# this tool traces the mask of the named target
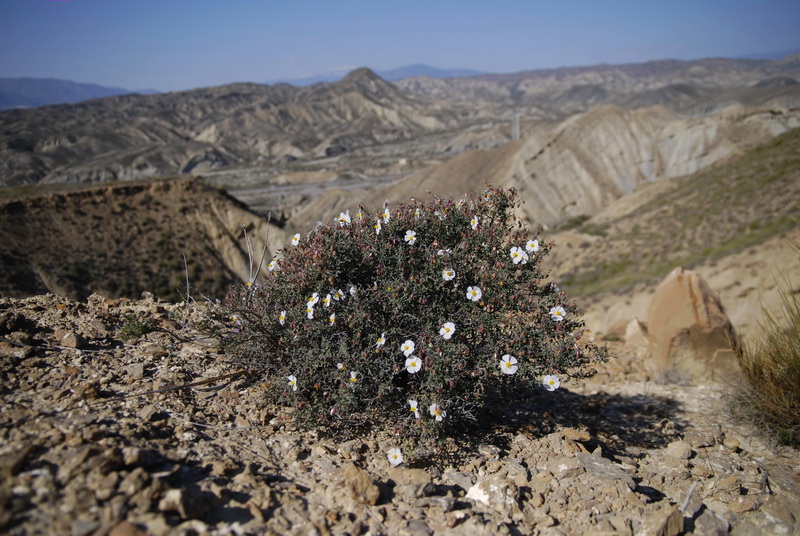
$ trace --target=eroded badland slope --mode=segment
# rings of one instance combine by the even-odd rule
[[[255,251],[260,255],[269,236],[268,258],[283,241],[283,231],[221,191],[192,178],[56,190],[46,193],[11,196],[0,198],[0,293],[7,296],[24,296],[50,292],[75,299],[85,299],[95,291],[111,297],[138,296],[145,290],[165,299],[178,300],[185,294],[187,275],[191,285],[216,298],[223,297],[229,284],[250,277],[249,257],[244,237],[245,229],[252,239]]]

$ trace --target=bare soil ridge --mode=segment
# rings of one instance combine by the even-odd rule
[[[51,292],[77,299],[84,299],[94,292],[103,292],[110,296],[140,296],[144,290],[175,301],[186,295],[186,277],[192,286],[216,298],[222,298],[230,284],[250,277],[250,256],[246,249],[245,232],[251,237],[255,254],[260,256],[268,239],[267,256],[270,260],[278,244],[284,243],[284,231],[224,193],[193,178],[132,183],[66,190],[49,194],[0,199],[0,274],[0,295],[23,296]]]

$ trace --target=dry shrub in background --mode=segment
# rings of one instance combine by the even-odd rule
[[[537,389],[555,390],[561,381],[591,376],[590,363],[607,359],[605,348],[579,342],[585,327],[572,302],[541,270],[541,261],[551,245],[539,242],[513,215],[518,202],[515,191],[492,188],[461,202],[436,198],[428,204],[416,201],[368,215],[364,210],[341,214],[336,221],[319,225],[306,236],[299,235],[265,268],[268,274],[263,284],[245,284],[231,290],[223,307],[229,323],[224,345],[235,363],[263,374],[267,401],[294,407],[293,418],[300,425],[326,430],[340,437],[376,424],[411,441],[439,437],[470,421],[488,401],[511,404]]]

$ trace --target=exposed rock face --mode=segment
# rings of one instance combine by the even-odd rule
[[[681,268],[675,268],[656,289],[648,310],[649,348],[655,368],[661,372],[672,371],[698,379],[723,379],[738,371],[738,363],[735,350],[738,345],[734,330],[718,299],[705,281],[697,273]]]

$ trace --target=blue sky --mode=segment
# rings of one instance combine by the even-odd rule
[[[133,89],[179,90],[242,81],[262,82],[276,79],[299,78],[333,70],[366,66],[376,69],[390,69],[420,62],[443,68],[468,68],[491,72],[507,72],[564,66],[638,62],[665,58],[692,59],[800,49],[800,0],[548,0],[456,0],[327,0],[323,1],[219,0],[1,0],[0,5],[0,77],[52,77]]]

